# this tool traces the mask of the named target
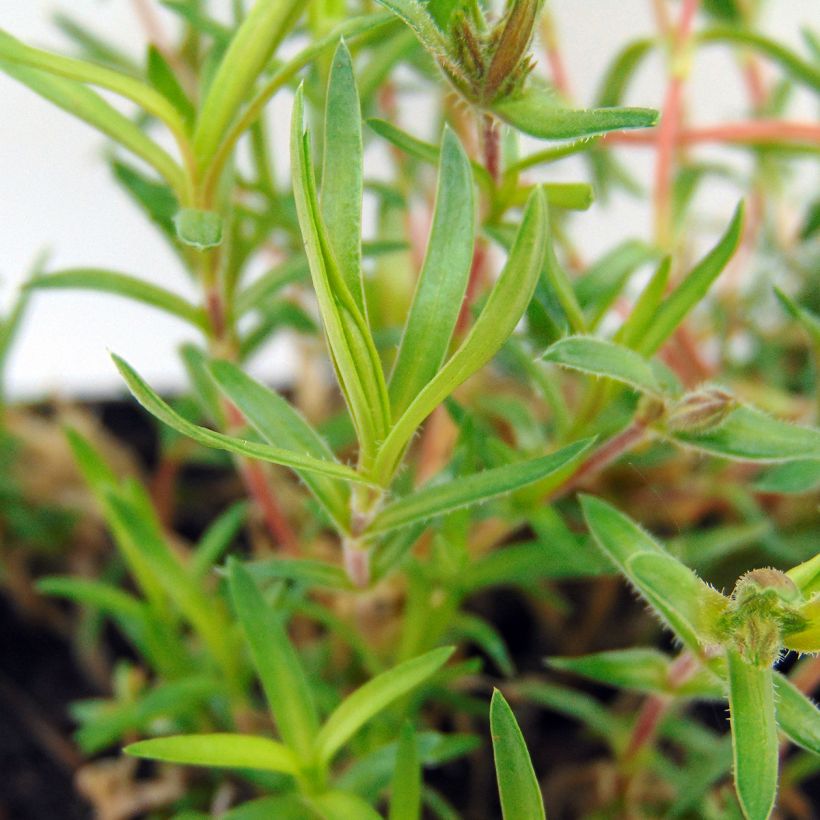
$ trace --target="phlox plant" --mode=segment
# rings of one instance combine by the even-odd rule
[[[820,676],[820,567],[817,491],[820,487],[818,202],[799,202],[799,227],[787,241],[775,232],[780,177],[820,150],[820,128],[787,119],[790,94],[820,92],[820,47],[811,30],[797,53],[758,30],[761,2],[655,2],[659,33],[623,45],[603,78],[591,108],[572,104],[551,9],[540,2],[235,0],[228,11],[207,0],[161,0],[141,7],[174,18],[177,35],[153,43],[140,64],[67,16],[59,18],[76,57],[43,51],[0,30],[0,70],[106,136],[111,174],[167,242],[201,296],[194,302],[135,274],[92,267],[37,271],[25,292],[80,288],[135,300],[187,323],[192,339],[179,351],[190,383],[184,398],[161,397],[127,360],[112,356],[125,385],[161,428],[161,461],[228,453],[219,463],[238,472],[249,495],[215,516],[196,544],[181,543],[157,498],[136,478],[122,478],[79,430],[66,431],[78,467],[104,516],[127,578],[42,577],[39,590],[111,619],[134,652],[114,676],[109,697],[75,704],[76,741],[85,754],[123,754],[195,769],[184,797],[152,807],[161,817],[292,818],[455,818],[468,809],[432,770],[493,751],[499,809],[506,820],[546,817],[553,792],[530,713],[580,722],[603,741],[612,787],[572,797],[556,817],[767,817],[796,804],[819,762],[820,717],[810,695]],[[592,615],[593,640],[522,675],[499,627],[472,606],[478,594],[509,587],[569,625]],[[637,147],[656,150],[651,241],[629,237],[592,263],[571,237],[595,197],[649,196],[621,165],[617,152]],[[718,43],[747,70],[754,104],[748,121],[701,129],[689,125],[680,100],[693,59]],[[278,393],[247,374],[247,363],[283,330],[297,335],[320,378]],[[630,584],[663,628],[642,627],[643,649],[605,633],[614,573]],[[696,192],[716,177],[737,186],[737,203],[704,247]],[[653,51],[665,58],[669,72],[667,96],[639,108],[622,105],[634,76]],[[746,172],[699,160],[691,148],[710,140],[751,155]],[[426,136],[401,127],[402,102],[423,93],[433,111]],[[728,354],[724,337],[739,327],[757,340],[753,359],[741,367]],[[273,133],[289,135],[289,181],[277,181],[272,161]],[[728,705],[729,731],[698,719],[698,702]],[[551,182],[551,168],[571,157],[589,181]],[[577,679],[633,693],[609,708]],[[293,100],[289,122],[268,119],[268,104],[279,93]],[[374,181],[370,146],[387,153],[391,176]],[[778,312],[777,332],[754,324],[760,303]],[[748,288],[714,288],[730,276],[748,278]],[[216,801],[226,783],[239,785],[228,807]],[[761,273],[761,256],[791,275]],[[132,117],[112,103],[112,95],[137,106]],[[16,320],[0,331],[0,355]],[[422,202],[427,231],[413,222]]]

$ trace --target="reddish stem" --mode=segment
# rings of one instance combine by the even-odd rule
[[[774,142],[793,142],[820,145],[820,125],[812,123],[781,120],[755,120],[751,121],[698,127],[682,130],[678,134],[678,144],[689,145],[700,143],[721,143],[752,144]],[[603,144],[630,145],[654,147],[658,139],[660,127],[642,132],[615,132],[605,135],[602,139]]]
[[[664,100],[661,119],[657,132],[657,149],[655,169],[655,190],[654,194],[655,216],[655,232],[660,245],[665,246],[670,239],[671,199],[671,192],[675,155],[678,145],[678,137],[681,130],[682,114],[681,102],[686,74],[682,61],[690,39],[695,15],[699,6],[699,0],[684,0],[680,18],[674,33],[671,57],[672,64],[671,75]]]

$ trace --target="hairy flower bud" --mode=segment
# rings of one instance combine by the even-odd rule
[[[703,432],[718,426],[735,407],[737,403],[735,398],[728,392],[718,387],[709,387],[686,394],[671,409],[665,425],[670,432],[683,432],[692,433]]]

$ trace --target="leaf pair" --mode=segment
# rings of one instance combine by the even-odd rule
[[[595,498],[582,497],[582,505],[587,523],[597,543],[654,608],[658,614],[690,651],[702,660],[706,668],[728,685],[735,764],[735,781],[743,812],[752,820],[766,820],[773,806],[776,792],[778,759],[777,725],[797,743],[815,751],[820,750],[820,712],[784,678],[768,669],[750,664],[733,644],[725,647],[725,660],[713,657],[703,650],[720,645],[724,638],[721,632],[721,621],[730,601],[704,583],[690,570],[669,555],[636,524],[609,505]],[[809,589],[811,571],[808,567],[799,578]],[[775,689],[780,702],[775,709]]]

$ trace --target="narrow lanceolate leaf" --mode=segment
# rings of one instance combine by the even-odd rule
[[[756,491],[761,492],[781,494],[796,494],[813,492],[820,489],[820,460],[797,460],[775,466],[769,469],[755,480],[753,487]]]
[[[673,439],[681,444],[719,456],[739,460],[766,462],[785,462],[795,460],[820,459],[820,429],[795,425],[769,416],[751,407],[741,406],[734,410],[716,427],[700,432],[675,432]]]
[[[727,654],[729,678],[729,700],[733,747],[735,784],[741,806],[748,820],[766,820],[772,811],[776,795],[778,774],[778,746],[772,670],[758,668],[746,663],[735,649],[728,649]]]
[[[90,268],[79,268],[55,272],[50,274],[36,277],[29,282],[28,287],[42,289],[85,289],[117,295],[146,304],[178,317],[202,330],[206,330],[207,322],[204,311],[176,294],[161,287],[147,282],[140,278],[112,271]]]
[[[680,284],[662,303],[646,326],[645,332],[635,345],[636,350],[646,356],[650,356],[656,352],[672,334],[686,316],[703,298],[711,286],[726,266],[736,250],[741,237],[743,222],[743,205],[741,202],[736,209],[728,228],[716,245],[690,272]]]
[[[725,598],[698,578],[692,571],[671,556],[633,521],[610,505],[592,496],[581,496],[581,503],[587,524],[596,542],[626,577],[642,594],[688,649],[699,655],[703,642],[710,640],[714,623],[726,604]]]
[[[457,136],[448,127],[444,134],[440,156],[438,186],[433,221],[424,262],[416,287],[414,298],[390,381],[389,391],[394,418],[400,416],[416,396],[437,373],[446,356],[466,291],[472,261],[475,223],[475,210],[472,179],[469,162]]]
[[[181,433],[206,446],[283,465],[298,470],[307,470],[350,481],[363,482],[363,478],[353,470],[335,462],[326,461],[284,449],[228,436],[191,423],[175,411],[155,393],[141,377],[124,360],[114,355],[114,361],[132,393],[140,404],[159,420]]]
[[[537,188],[531,195],[523,216],[520,227],[506,264],[482,311],[465,340],[434,378],[429,382],[395,423],[379,452],[375,473],[381,480],[386,481],[393,475],[404,448],[416,429],[424,420],[449,394],[491,360],[512,333],[531,299],[543,265],[547,235],[547,211],[544,192]]]
[[[820,591],[820,551],[810,559],[790,569],[787,574],[794,582],[800,590],[806,600]]]
[[[799,322],[806,332],[810,339],[814,348],[818,351],[818,355],[820,355],[820,317],[811,311],[794,301],[779,288],[774,288],[775,295],[788,313]]]
[[[481,503],[498,496],[539,480],[560,470],[573,471],[591,445],[591,440],[587,439],[570,445],[547,456],[507,465],[449,481],[445,484],[428,486],[389,505],[378,514],[366,534],[375,535],[419,522],[450,512],[459,508]]]
[[[316,752],[320,762],[326,762],[367,722],[391,703],[426,680],[442,667],[453,652],[453,647],[442,647],[402,663],[370,680],[347,697],[334,711],[321,729],[316,744]]]
[[[390,418],[389,399],[379,357],[366,321],[339,270],[320,211],[313,174],[308,135],[303,129],[304,97],[300,88],[294,103],[291,137],[291,154],[296,207],[312,278],[334,366],[359,438],[362,459],[366,462],[374,456],[376,443],[386,436]]]
[[[324,150],[322,178],[321,206],[329,240],[339,271],[362,316],[366,314],[361,265],[361,219],[363,180],[363,154],[360,104],[350,54],[343,40],[337,48],[332,64],[326,100]]]
[[[230,559],[228,566],[229,582],[232,601],[250,649],[252,659],[279,731],[286,744],[303,760],[309,759],[318,727],[318,718],[309,683],[297,653],[288,636],[281,616],[267,605],[253,580],[238,560]]]
[[[205,168],[217,149],[233,119],[252,90],[254,83],[265,67],[281,41],[295,23],[305,4],[305,0],[257,0],[232,39],[203,102],[194,135],[194,150],[200,168]]]
[[[298,764],[292,752],[284,745],[270,739],[241,734],[215,733],[164,737],[137,742],[124,748],[125,753],[133,756],[186,765],[216,767],[257,769],[294,774],[298,771]]]
[[[197,115],[194,106],[170,65],[161,52],[153,44],[149,46],[147,65],[147,71],[148,79],[152,86],[172,104],[189,128]]]
[[[655,694],[715,699],[723,699],[726,687],[714,676],[703,668],[680,684],[675,683],[671,671],[675,660],[659,650],[639,648],[628,649],[607,651],[575,658],[565,657],[548,658],[546,662],[551,668],[574,673],[611,686]]]
[[[644,357],[626,347],[601,339],[589,336],[575,336],[561,339],[550,347],[543,355],[544,359],[570,369],[578,370],[597,376],[609,378],[624,383],[637,390],[659,396],[664,391],[657,380],[650,364]]]
[[[153,167],[178,194],[184,190],[184,176],[180,167],[169,154],[155,143],[136,125],[107,102],[100,95],[80,83],[23,66],[0,61],[0,69],[38,94],[111,138]]]
[[[0,59],[3,63],[31,69],[81,84],[88,83],[113,92],[139,105],[143,110],[164,122],[176,135],[184,138],[185,129],[182,119],[173,106],[164,96],[146,84],[128,75],[104,67],[95,63],[65,57],[29,46],[0,29]]]
[[[575,110],[564,107],[552,92],[543,87],[533,86],[516,96],[499,100],[492,105],[493,112],[501,119],[522,132],[541,139],[572,139],[621,130],[650,127],[657,123],[658,111],[641,108],[611,108]]]
[[[820,755],[820,712],[815,704],[805,695],[783,674],[775,671],[773,677],[775,692],[777,722],[780,729],[792,742],[816,755]]]
[[[240,501],[235,503],[213,521],[208,527],[197,544],[193,554],[190,569],[193,576],[197,578],[203,578],[229,547],[245,522],[248,515],[248,502]]]
[[[522,818],[545,820],[546,816],[540,789],[525,741],[514,715],[500,691],[496,689],[492,697],[490,711],[490,724],[494,757],[502,814],[505,820],[518,820]]]
[[[421,809],[421,798],[422,776],[416,733],[412,724],[408,722],[403,726],[399,739],[395,765],[391,786],[389,820],[419,820]]]
[[[336,462],[335,456],[325,441],[291,405],[277,394],[252,379],[235,366],[222,360],[211,363],[210,371],[216,383],[227,398],[237,406],[247,420],[269,444],[332,463]],[[300,471],[299,475],[339,529],[346,532],[349,522],[349,492],[347,484],[315,472]]]

